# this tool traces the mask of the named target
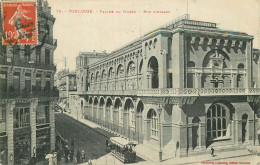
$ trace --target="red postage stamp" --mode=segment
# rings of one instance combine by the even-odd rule
[[[3,29],[3,35],[2,44],[5,45],[15,44],[20,45],[26,44],[31,45],[36,45],[37,43],[37,12],[36,1],[17,1],[15,2],[2,2],[2,7]]]

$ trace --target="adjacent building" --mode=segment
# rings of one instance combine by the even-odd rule
[[[253,48],[253,36],[243,32],[224,30],[218,28],[216,23],[192,20],[186,15],[148,33],[123,47],[112,52],[99,59],[95,58],[94,62],[84,63],[84,67],[77,70],[78,89],[77,94],[82,103],[80,108],[84,117],[140,143],[146,143],[162,149],[173,155],[181,157],[193,155],[204,154],[206,150],[212,147],[223,147],[219,150],[232,150],[244,148],[248,145],[259,145],[259,136],[256,132],[259,128],[257,113],[259,113],[260,90],[259,51]],[[94,55],[86,55],[86,59]]]
[[[38,45],[29,46],[31,45],[18,46],[16,45],[1,46],[0,59],[0,133],[0,142],[1,164],[6,164],[10,165],[15,164],[27,164],[33,155],[35,155],[38,161],[45,160],[45,155],[55,149],[55,126],[54,107],[55,103],[58,98],[58,92],[54,87],[54,75],[56,71],[56,67],[53,63],[54,50],[57,48],[57,40],[53,38],[53,26],[55,22],[55,19],[51,13],[51,9],[48,5],[47,1],[39,0],[37,2],[38,37],[39,39]]]
[[[54,80],[55,78],[54,83],[55,85],[59,91],[59,99],[58,104],[63,110],[68,111],[69,109],[69,97],[71,92],[73,92],[77,91],[76,76],[76,72],[74,71],[69,71],[69,69],[65,69],[60,71],[55,75]]]

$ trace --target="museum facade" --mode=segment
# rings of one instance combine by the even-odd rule
[[[147,143],[162,148],[172,148],[179,157],[202,154],[209,148],[223,146],[223,150],[232,150],[244,148],[248,145],[259,145],[257,130],[259,129],[258,119],[260,95],[259,50],[253,49],[253,36],[244,33],[219,29],[215,23],[191,20],[188,14],[172,22],[152,31],[121,48],[92,63],[87,63],[84,69],[85,73],[82,77],[82,83],[86,88],[77,91],[78,96],[83,100],[81,108],[82,116],[107,128],[121,135],[142,143]]]

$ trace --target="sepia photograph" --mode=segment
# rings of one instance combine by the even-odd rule
[[[213,164],[232,165],[260,165],[260,0],[81,0],[0,0],[0,138],[0,165],[122,165],[126,164],[139,165],[209,165]]]

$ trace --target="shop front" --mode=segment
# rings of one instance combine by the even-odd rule
[[[5,165],[7,165],[8,161],[8,151],[7,140],[7,136],[1,136],[0,139],[0,164]]]
[[[30,134],[31,136],[30,127],[25,127],[27,128],[22,128],[14,130],[14,164],[29,164],[31,152],[31,139]]]
[[[37,161],[44,161],[45,159],[45,155],[50,153],[50,132],[49,127],[47,128],[42,128],[37,130],[36,133],[36,155]]]

